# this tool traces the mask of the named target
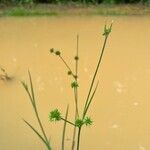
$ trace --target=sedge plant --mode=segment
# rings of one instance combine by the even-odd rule
[[[82,114],[79,114],[78,90],[79,84],[78,80],[79,76],[78,75],[78,63],[79,59],[78,52],[79,41],[79,37],[77,34],[77,47],[76,56],[74,57],[75,61],[75,72],[74,72],[65,60],[62,55],[60,51],[56,50],[53,48],[50,49],[50,53],[51,53],[57,56],[64,64],[68,70],[68,75],[72,76],[74,80],[71,84],[71,88],[72,88],[74,92],[75,108],[75,116],[73,121],[69,121],[67,118],[67,117],[63,118],[60,111],[57,109],[54,110],[49,113],[49,117],[50,121],[58,121],[63,120],[64,122],[64,126],[63,135],[66,135],[65,134],[66,126],[66,122],[74,127],[73,131],[72,144],[71,150],[74,150],[76,146],[76,150],[79,150],[80,148],[80,141],[81,133],[83,126],[88,126],[92,125],[93,121],[92,120],[87,114],[94,97],[98,86],[98,81],[95,87],[94,86],[94,85],[98,71],[100,67],[105,49],[107,41],[112,29],[112,24],[113,24],[112,22],[108,28],[106,24],[105,23],[103,35],[104,37],[104,42],[102,48],[102,49],[100,52],[100,54],[97,65],[96,66],[89,89],[86,100],[85,101],[84,107],[82,110]],[[62,150],[64,150],[64,136],[63,136],[62,145]],[[68,115],[68,106],[66,113],[68,117]],[[76,135],[77,133],[77,137]]]
[[[112,22],[108,28],[106,24],[105,23],[103,35],[104,37],[104,41],[96,67],[92,79],[84,106],[81,112],[83,113],[79,114],[79,97],[78,93],[79,81],[78,82],[79,77],[78,73],[79,57],[79,35],[77,35],[77,41],[76,56],[74,57],[75,63],[75,72],[74,72],[65,60],[62,55],[60,51],[56,50],[53,48],[50,49],[50,53],[56,55],[63,62],[66,67],[68,71],[67,74],[73,78],[73,82],[71,84],[71,88],[73,89],[74,97],[75,111],[74,116],[74,120],[72,121],[68,120],[69,106],[70,105],[67,106],[65,115],[63,118],[62,114],[57,108],[50,112],[49,115],[49,120],[54,122],[59,121],[64,121],[63,129],[62,131],[62,135],[61,150],[65,150],[65,139],[67,124],[71,125],[73,128],[72,141],[71,150],[80,150],[80,140],[82,129],[85,126],[91,126],[93,122],[92,120],[87,114],[92,102],[96,92],[98,86],[98,82],[97,81],[95,88],[94,85],[98,71],[100,67],[108,38],[111,32],[112,28]],[[48,150],[52,150],[51,143],[47,136],[47,135],[43,126],[43,124],[39,116],[38,108],[37,107],[36,102],[33,85],[31,75],[29,71],[28,70],[29,80],[29,86],[27,83],[23,82],[22,83],[23,86],[28,95],[37,120],[38,124],[40,128],[40,132],[27,121],[23,119],[26,125],[30,127],[33,131],[45,145],[47,149]]]

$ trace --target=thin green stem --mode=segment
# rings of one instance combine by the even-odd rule
[[[25,82],[21,81],[22,84],[29,97],[30,100],[33,107],[34,109],[34,103],[32,99],[32,97],[28,89],[28,85],[25,84]]]
[[[99,82],[98,82],[91,97],[92,98],[90,98],[84,113],[83,115],[83,119],[85,117],[91,103],[96,92],[98,85]]]
[[[75,124],[61,117],[62,120],[74,126],[77,126]]]
[[[76,55],[77,59],[75,59],[75,63],[76,61],[75,66],[75,76],[78,77],[78,69],[79,61],[78,63],[79,53],[79,35],[77,35],[77,46]],[[74,90],[75,103],[76,107],[76,111],[77,115],[74,116],[79,117],[78,103],[78,87],[75,87]],[[78,78],[75,78],[76,82],[78,82]]]
[[[91,83],[87,98],[84,106],[83,117],[84,119],[84,114],[88,103],[89,99],[93,86],[97,73],[99,68],[100,64],[101,63],[105,48],[108,37],[109,36],[105,36],[105,38],[101,53],[99,59],[95,72]]]
[[[77,88],[79,87],[74,87],[74,91],[75,103],[75,116],[78,117],[79,117],[78,104],[78,98],[77,91],[78,93]],[[76,119],[76,118],[75,117],[75,119]]]
[[[33,101],[35,107],[36,107],[35,98],[33,85],[31,75],[29,69],[28,71],[29,77],[31,90],[32,97],[32,101]]]
[[[75,74],[74,76],[73,72],[67,63],[61,55],[59,55],[60,58],[67,68],[71,73],[71,74],[73,77],[74,78],[75,78]]]
[[[79,53],[78,55],[79,51],[79,35],[77,35],[77,49],[76,47],[77,51],[76,49],[76,55],[77,59],[75,59],[76,61],[76,68],[75,66],[76,70],[75,72],[77,76],[78,74],[78,59]]]
[[[78,131],[77,144],[77,150],[81,149],[80,148],[80,142],[81,130],[82,127],[80,127],[79,126]]]
[[[24,122],[34,131],[43,142],[43,144],[44,142],[47,147],[47,142],[45,140],[34,127],[29,123],[25,120],[23,119]]]
[[[45,132],[42,124],[38,113],[37,107],[35,102],[35,98],[33,85],[31,75],[29,71],[28,71],[30,83],[31,93],[29,92],[28,87],[26,84],[22,82],[23,85],[25,89],[28,94],[32,104],[35,114],[36,117],[41,130],[44,137],[46,143],[47,143],[46,147],[47,145],[48,150],[51,150],[50,144]]]
[[[79,53],[78,55],[79,51],[78,53],[79,49],[79,35],[77,35],[77,46],[76,55],[77,59],[75,59],[76,65],[75,63],[75,68],[76,72],[75,70],[75,76],[78,77],[78,59],[79,55],[78,57]],[[76,114],[78,114],[74,116],[79,117],[78,103],[78,85],[77,87],[75,87],[74,92],[76,107]],[[78,78],[75,78],[76,82],[78,82]]]
[[[63,131],[62,136],[62,150],[65,150],[65,141],[66,127],[67,123],[68,122],[64,121]],[[68,117],[68,115],[69,105],[68,105],[66,110],[65,119],[66,121]]]
[[[75,77],[76,84],[78,81],[78,67],[79,53],[79,35],[77,35],[77,45],[76,49],[75,64],[75,73],[76,79]],[[77,117],[79,117],[78,102],[78,87],[75,87],[74,90],[75,106],[75,119],[76,121]],[[76,129],[76,126],[74,126],[73,132],[72,145],[71,150],[74,150],[75,144]]]
[[[47,143],[47,145],[49,149],[47,150],[51,150],[51,149],[48,138],[47,137],[42,124],[38,114],[37,108],[35,106],[35,110],[34,108],[36,116],[40,127],[44,137]]]
[[[74,126],[73,134],[72,145],[71,150],[74,150],[75,145],[75,141],[76,131],[76,126]]]

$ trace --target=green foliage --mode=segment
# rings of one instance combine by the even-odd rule
[[[58,14],[55,12],[45,12],[33,11],[24,7],[20,6],[19,7],[15,7],[11,9],[4,11],[3,15],[6,16],[19,16],[17,17],[24,16],[55,16]]]
[[[77,3],[78,5],[78,3],[83,4],[99,4],[103,3],[110,4],[117,4],[126,3],[124,4],[132,3],[130,4],[135,3],[150,3],[150,0],[0,0],[0,3],[5,3],[20,4],[26,4],[41,3],[57,4]]]
[[[0,3],[11,4],[33,4],[34,2],[34,0],[0,0]],[[35,1],[36,3],[36,0]]]
[[[5,15],[10,16],[26,16],[30,15],[29,11],[28,11],[24,8],[21,7],[17,8],[13,8],[13,9],[6,12],[5,11]]]
[[[16,3],[25,4],[33,4],[33,0],[15,0]]]

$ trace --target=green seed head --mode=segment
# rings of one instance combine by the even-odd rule
[[[87,126],[93,125],[92,124],[93,122],[90,117],[86,117],[84,120],[84,124]]]
[[[78,87],[78,83],[75,81],[71,83],[71,87],[74,88]]]
[[[61,113],[57,110],[59,109],[54,109],[56,110],[51,111],[49,115],[49,117],[50,121],[57,121],[61,120]]]
[[[84,123],[83,120],[78,118],[77,120],[76,118],[75,125],[80,128]]]
[[[107,27],[106,23],[104,27],[104,31],[103,35],[107,37],[110,33],[112,29],[113,21],[112,22],[109,27]]]

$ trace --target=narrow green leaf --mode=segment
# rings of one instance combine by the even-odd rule
[[[91,97],[88,103],[87,102],[87,107],[85,109],[83,118],[84,118],[87,112],[92,101],[96,92],[99,82],[97,82],[97,84]]]
[[[25,120],[23,119],[24,122],[37,134],[35,135],[39,135],[38,136],[42,141],[43,142],[46,144],[47,147],[47,142],[45,140],[35,128],[29,123]]]
[[[32,96],[32,100],[34,105],[34,107],[36,107],[35,100],[34,91],[33,86],[32,79],[29,69],[28,71],[30,83],[31,92]]]
[[[67,121],[64,121],[63,131],[62,136],[62,150],[65,150],[64,145],[65,147],[65,139],[66,129]],[[65,120],[67,120],[68,116],[69,105],[67,105],[66,113],[65,116]]]
[[[21,81],[21,83],[23,86],[28,95],[33,107],[34,107],[34,103],[31,95],[29,91],[28,86],[25,82]]]

